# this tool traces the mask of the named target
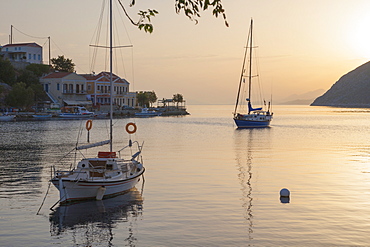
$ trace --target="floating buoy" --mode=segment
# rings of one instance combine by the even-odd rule
[[[290,191],[288,189],[284,188],[282,190],[281,188],[280,195],[280,202],[283,203],[290,203]]]
[[[281,188],[280,195],[282,197],[290,197],[290,191],[288,189],[284,188],[282,190]]]

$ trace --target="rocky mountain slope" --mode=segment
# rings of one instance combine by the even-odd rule
[[[326,92],[321,96],[315,99],[311,106],[325,106],[348,107],[370,107],[370,61],[364,64],[344,75]]]

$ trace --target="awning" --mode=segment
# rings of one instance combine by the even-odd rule
[[[92,101],[79,101],[67,100],[63,100],[65,104],[70,105],[81,105],[79,106],[86,105],[92,105]]]

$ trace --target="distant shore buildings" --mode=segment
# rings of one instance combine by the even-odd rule
[[[78,74],[74,72],[63,72],[55,71],[40,77],[40,82],[50,101],[38,102],[38,104],[42,104],[42,109],[58,109],[67,106],[84,106],[97,111],[103,110],[104,111],[109,110],[111,86],[110,85],[110,73],[104,71],[97,74]],[[9,60],[16,69],[25,69],[28,64],[45,64],[43,60],[43,47],[34,42],[29,43],[16,43],[0,46],[0,57]],[[113,104],[116,109],[130,108],[134,108],[138,105],[136,92],[130,92],[130,83],[125,79],[121,78],[117,75],[113,74]],[[157,101],[158,107],[172,112],[176,110],[186,111],[185,101],[176,102],[172,99],[165,99]]]
[[[106,72],[102,72],[98,74],[78,74],[70,72],[53,72],[41,78],[40,81],[45,91],[53,102],[62,106],[71,105],[91,106],[99,109],[102,106],[110,104],[110,73]],[[136,105],[136,93],[128,91],[130,83],[127,81],[114,74],[113,75],[113,105],[119,108],[124,106],[133,107]]]
[[[101,72],[98,74],[80,74],[69,72],[59,72],[55,71],[40,78],[40,82],[43,86],[44,90],[54,105],[57,104],[61,107],[69,105],[74,105],[89,106],[97,108],[110,104],[110,74],[107,72]],[[34,43],[17,43],[0,46],[0,56],[10,61],[15,68],[19,69],[23,69],[30,64],[43,64],[43,51],[42,46]],[[117,107],[121,107],[125,106],[132,107],[136,106],[136,93],[128,91],[130,83],[126,80],[114,74],[113,75],[113,104]]]

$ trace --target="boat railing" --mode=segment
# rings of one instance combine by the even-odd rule
[[[141,146],[138,142],[138,141],[131,142],[131,139],[129,143],[129,144],[116,152],[120,153],[119,154],[120,157],[121,155],[121,153],[120,152],[129,147],[132,147],[135,142],[137,145],[137,147],[139,151],[138,151],[134,154],[132,156],[131,161],[138,157],[139,156],[142,150],[144,143],[144,141]]]

